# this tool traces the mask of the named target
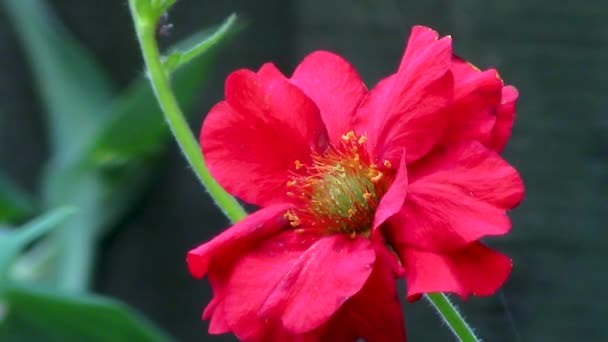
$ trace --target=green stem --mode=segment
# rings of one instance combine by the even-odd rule
[[[233,223],[246,216],[246,212],[234,197],[230,195],[212,178],[206,166],[198,143],[188,125],[173,93],[170,86],[169,80],[162,63],[155,35],[155,30],[157,18],[145,18],[139,16],[135,5],[136,0],[130,0],[129,3],[137,35],[152,88],[171,130],[177,141],[181,150],[200,181],[207,190],[218,206]]]
[[[425,297],[433,306],[454,335],[459,338],[460,341],[465,342],[478,342],[480,341],[474,333],[471,327],[466,322],[458,310],[445,294],[441,293],[430,293],[425,295]]]

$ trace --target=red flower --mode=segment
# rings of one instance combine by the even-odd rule
[[[523,185],[516,171],[497,154],[508,140],[515,112],[516,89],[503,85],[495,70],[480,71],[452,55],[450,37],[438,39],[436,31],[423,27],[414,27],[398,71],[368,91],[351,65],[340,57],[325,51],[312,52],[296,69],[289,80],[271,64],[264,65],[259,71],[237,70],[226,80],[225,99],[210,110],[201,132],[202,149],[212,174],[231,194],[262,208],[210,241],[189,252],[187,259],[190,272],[196,277],[207,275],[215,295],[202,317],[210,320],[210,333],[232,332],[245,341],[353,341],[361,337],[369,341],[398,341],[406,338],[394,279],[405,275],[408,299],[416,299],[421,293],[443,291],[461,295],[490,295],[504,282],[511,270],[511,260],[477,242],[483,236],[507,234],[511,224],[505,213],[523,198]]]

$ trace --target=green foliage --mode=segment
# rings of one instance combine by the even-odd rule
[[[143,318],[119,302],[98,296],[88,295],[69,295],[34,287],[18,286],[12,286],[6,291],[4,310],[5,319],[0,321],[0,341],[45,341],[49,342],[78,341],[98,342],[131,341],[171,341],[172,339]]]
[[[128,160],[146,158],[157,154],[164,145],[171,134],[165,124],[162,113],[157,104],[149,84],[146,79],[138,79],[112,104],[109,116],[103,128],[92,138],[85,158],[101,166],[122,165]],[[200,90],[201,84],[210,67],[210,59],[197,60],[176,72],[173,79],[174,88],[179,101],[189,107],[194,101]]]
[[[135,80],[121,93],[117,93],[103,70],[90,53],[77,42],[57,20],[46,2],[39,0],[7,0],[2,3],[17,32],[33,70],[41,98],[46,108],[46,120],[50,131],[51,157],[45,168],[40,205],[43,209],[74,205],[79,210],[21,257],[30,268],[35,275],[25,273],[20,282],[9,278],[8,271],[26,246],[56,225],[61,212],[14,231],[0,231],[0,291],[4,287],[4,296],[0,293],[0,340],[31,340],[58,341],[75,340],[98,341],[162,341],[170,339],[156,328],[116,302],[83,294],[87,290],[97,244],[100,238],[132,204],[139,195],[157,166],[157,161],[170,135],[149,83],[142,77]],[[167,72],[171,74],[176,98],[188,113],[210,68],[213,56],[207,53],[206,58],[196,58],[207,52],[226,35],[235,18],[231,17],[216,31],[202,31],[178,46],[187,46],[186,50],[175,48],[167,61]],[[9,182],[0,179],[0,222],[30,216],[35,209],[32,202]],[[176,0],[141,0],[134,2],[137,9],[151,16],[145,25],[155,25],[157,20]],[[33,279],[51,287],[46,290],[22,286],[23,282]]]
[[[17,32],[33,70],[33,75],[36,79],[40,95],[46,108],[47,122],[50,132],[50,139],[55,159],[67,159],[79,151],[104,118],[104,112],[99,110],[106,107],[113,97],[114,92],[106,74],[88,51],[79,44],[56,19],[45,1],[33,0],[6,0],[4,4]]]
[[[234,25],[237,18],[235,14],[233,14],[224,21],[224,23],[211,34],[205,31],[196,34],[179,45],[165,58],[164,63],[165,70],[167,74],[172,74],[175,70],[208,51],[212,47],[224,39]]]
[[[23,250],[30,244],[58,226],[59,223],[74,212],[74,209],[62,208],[50,212],[33,220],[20,228],[12,230],[4,230],[0,231],[0,300],[2,297],[3,291],[9,283],[9,271],[14,261]]]
[[[115,95],[102,69],[89,53],[58,23],[45,3],[37,0],[10,0],[5,3],[34,69],[40,93],[47,108],[47,119],[50,129],[53,148],[51,162],[47,165],[42,185],[42,206],[47,208],[68,205],[79,206],[80,212],[65,223],[64,227],[55,234],[53,244],[58,246],[59,255],[51,278],[46,281],[67,290],[79,290],[87,287],[96,241],[131,204],[141,192],[155,166],[155,157],[159,156],[170,136],[149,85],[144,79],[138,78],[121,94]],[[193,60],[175,73],[174,87],[181,103],[187,108],[193,103],[210,66],[212,56]]]
[[[0,223],[5,223],[14,222],[32,215],[35,209],[35,205],[32,198],[26,193],[20,189],[3,174],[0,172]]]

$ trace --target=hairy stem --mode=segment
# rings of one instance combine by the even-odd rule
[[[156,22],[158,18],[142,17],[137,11],[134,0],[130,0],[129,2],[138,40],[140,45],[150,82],[165,118],[182,152],[198,178],[218,206],[231,221],[235,222],[246,216],[246,212],[234,197],[228,194],[211,176],[206,166],[198,143],[190,129],[171,89],[169,80],[162,63],[155,35]]]
[[[447,325],[455,336],[462,342],[478,342],[480,341],[474,333],[471,327],[466,322],[458,310],[445,294],[441,293],[430,293],[425,295],[425,298],[430,302],[446,325]]]

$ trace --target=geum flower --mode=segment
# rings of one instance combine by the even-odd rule
[[[495,70],[480,71],[452,54],[450,36],[439,39],[436,32],[426,27],[414,27],[398,70],[368,91],[353,67],[341,57],[321,50],[307,56],[288,79],[271,64],[265,64],[259,71],[239,70],[227,77],[224,100],[212,108],[203,125],[200,142],[211,173],[232,195],[262,208],[213,239],[189,252],[187,259],[190,272],[196,277],[207,275],[214,294],[202,317],[210,320],[209,333],[231,332],[244,341],[353,341],[360,337],[368,341],[393,341],[406,340],[400,303],[396,289],[396,278],[405,276],[408,300],[417,299],[422,293],[444,291],[463,296],[492,294],[503,284],[511,270],[511,260],[479,243],[480,237],[507,234],[511,226],[505,212],[519,203],[523,196],[523,185],[516,171],[498,155],[509,137],[515,111],[516,89],[504,85]]]

